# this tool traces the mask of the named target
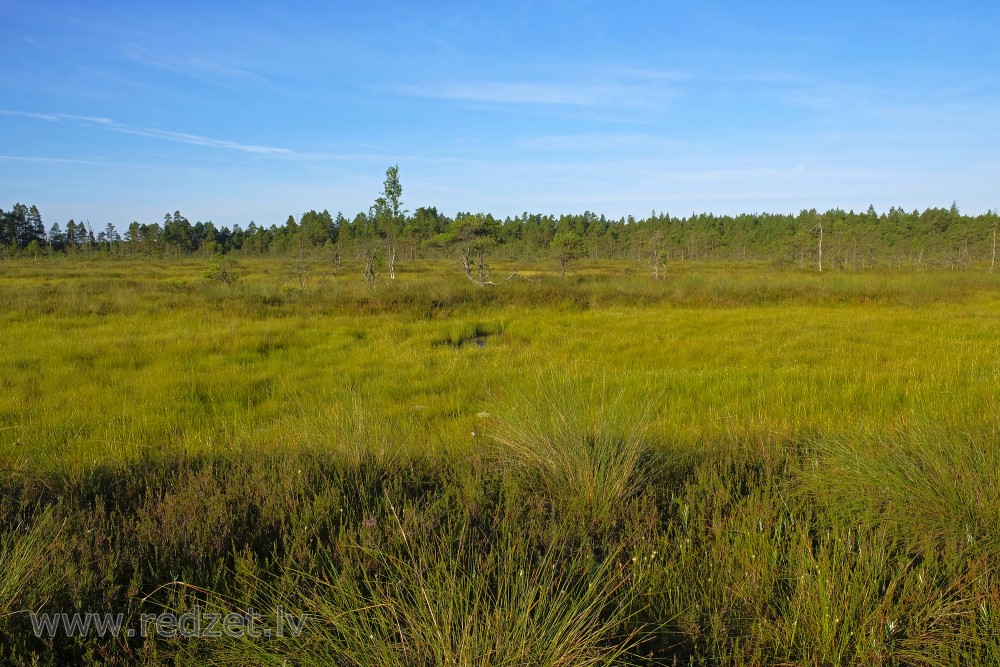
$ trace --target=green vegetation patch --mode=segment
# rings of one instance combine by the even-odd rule
[[[303,279],[284,262],[240,259],[235,280],[205,279],[213,260],[123,261],[44,259],[3,263],[0,306],[0,663],[11,664],[579,665],[583,664],[1000,665],[1000,596],[996,432],[1000,360],[1000,301],[993,277],[983,272],[839,272],[820,275],[762,265],[664,264],[657,281],[623,263],[580,263],[563,277],[557,267],[525,267],[523,279],[481,288],[453,264],[398,264],[396,280],[368,288],[360,274],[344,271]],[[132,624],[144,614],[193,612],[194,608],[220,613],[282,610],[305,623],[301,633],[263,641],[245,637],[36,636],[30,613],[119,612]]]

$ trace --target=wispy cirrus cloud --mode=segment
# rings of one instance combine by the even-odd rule
[[[123,55],[128,59],[138,64],[201,79],[214,78],[229,80],[254,81],[260,83],[267,83],[265,77],[246,69],[199,57],[185,57],[181,58],[159,54],[135,45],[129,45],[123,49]]]
[[[44,164],[93,164],[95,161],[78,159],[35,156],[0,155],[0,161],[7,161],[22,162]]]
[[[266,155],[291,156],[295,153],[286,148],[246,144],[225,140],[206,137],[188,133],[145,128],[132,127],[115,123],[106,126],[116,131],[129,134],[200,146],[233,150],[242,152]]]
[[[601,100],[607,97],[608,90],[590,86],[573,86],[525,82],[470,82],[466,83],[420,85],[400,84],[391,87],[392,91],[404,95],[410,96],[476,102],[486,102],[510,104],[533,104],[587,106],[599,104]]]
[[[703,72],[687,69],[661,69],[615,66],[602,68],[586,75],[576,75],[567,80],[463,81],[391,84],[386,89],[398,95],[464,102],[515,105],[542,105],[572,107],[643,109],[661,108],[690,91],[692,86],[752,83],[767,83],[788,85],[805,83],[804,79],[793,74],[778,72],[733,73]]]
[[[671,69],[659,69],[635,67],[620,66],[609,68],[608,72],[614,75],[642,80],[665,81],[687,81],[696,78],[695,74],[689,70]]]
[[[517,147],[528,150],[539,151],[570,152],[625,151],[633,152],[638,151],[659,150],[678,146],[680,142],[673,139],[645,134],[599,133],[594,132],[568,135],[549,135],[525,138],[518,141]]]
[[[60,113],[38,113],[0,110],[2,115],[32,118],[49,122],[74,122],[82,125],[102,128],[121,133],[192,145],[230,150],[262,155],[291,157],[295,155],[294,151],[286,148],[241,143],[223,139],[212,138],[190,133],[133,126],[116,122],[109,118]]]
[[[613,80],[602,82],[478,81],[422,84],[397,84],[387,87],[391,92],[406,96],[470,102],[512,105],[542,105],[572,107],[646,107],[655,106],[673,97],[675,93],[660,80],[645,79],[641,81]]]
[[[19,117],[30,118],[52,122],[59,122],[65,120],[71,120],[103,125],[112,124],[111,119],[100,117],[96,117],[59,113],[45,113],[25,112],[0,109],[0,115]]]

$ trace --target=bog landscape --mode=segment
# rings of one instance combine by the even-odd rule
[[[451,2],[144,2],[0,0],[0,384],[0,667],[1000,667],[1000,2],[691,0]]]
[[[0,215],[0,661],[14,665],[705,665],[1000,665],[1000,451],[997,447],[1000,376],[1000,267],[994,272],[998,215],[963,215],[956,206],[915,211],[803,211],[797,215],[670,216],[610,220],[596,214],[508,216],[403,209],[399,170],[391,166],[369,212],[350,218],[310,210],[280,226],[218,227],[169,213],[161,223],[94,229],[83,223],[48,225],[35,207],[17,205]],[[219,617],[231,621],[222,632],[206,627]]]

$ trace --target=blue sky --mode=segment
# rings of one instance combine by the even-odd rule
[[[652,2],[360,3],[28,2],[0,0],[0,207],[37,203],[47,224],[77,218],[96,225],[159,221],[168,210],[222,225],[271,224],[313,208],[353,214],[367,209],[378,194],[387,165],[399,163],[405,208],[435,206],[451,215],[462,209],[507,214],[596,211],[614,217],[662,212],[796,212],[801,209],[947,206],[955,199],[968,214],[1000,207],[1000,5],[990,2]]]

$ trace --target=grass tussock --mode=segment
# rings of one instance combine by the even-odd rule
[[[58,544],[62,525],[54,511],[49,507],[31,515],[29,525],[17,524],[0,535],[0,619],[15,614],[38,610],[50,601],[52,595],[63,583],[60,571],[56,568],[51,567],[50,559],[55,558],[54,545]]]
[[[267,642],[237,642],[212,652],[211,664],[230,665],[262,664],[339,665],[397,667],[413,665],[497,666],[534,665],[549,667],[592,666],[618,664],[635,642],[621,633],[631,612],[629,582],[616,550],[599,560],[557,533],[544,547],[523,541],[509,526],[489,540],[464,517],[447,519],[435,535],[418,539],[390,506],[390,537],[383,542],[363,534],[361,542],[347,547],[364,566],[329,565],[330,573],[305,595],[276,599],[280,607],[308,620],[304,633]],[[270,597],[265,604],[275,609],[276,598]],[[377,519],[366,524],[374,531]]]
[[[993,432],[956,432],[931,425],[899,429],[895,433],[869,432],[850,437],[824,439],[814,443],[810,453],[811,465],[807,465],[802,476],[802,489],[843,519],[858,517],[883,526],[898,536],[909,536],[920,544],[929,543],[940,549],[981,553],[1000,559],[1000,534],[997,530],[997,519],[1000,515],[1000,493],[996,473],[1000,468],[1000,455]]]
[[[577,373],[561,374],[551,370],[537,375],[528,389],[499,392],[488,404],[494,407],[489,419],[486,435],[496,444],[495,453],[501,465],[519,469],[541,485],[557,508],[578,505],[596,520],[603,521],[644,486],[650,472],[643,466],[653,449],[648,430],[657,410],[655,393],[641,384],[636,385],[619,376],[616,380],[588,378]]]

